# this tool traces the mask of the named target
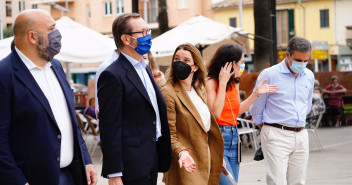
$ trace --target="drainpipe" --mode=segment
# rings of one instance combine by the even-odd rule
[[[238,2],[239,16],[239,25],[240,23],[239,27],[242,28],[243,28],[243,24],[241,23],[243,23],[242,18],[242,0],[239,0]]]
[[[65,3],[65,8],[68,10],[68,0],[66,0]],[[66,12],[66,16],[68,16],[69,11],[67,11]]]
[[[303,35],[303,38],[305,38],[305,7],[300,3],[302,3],[301,0],[298,0],[299,5],[302,9],[302,29],[303,33],[302,31]]]

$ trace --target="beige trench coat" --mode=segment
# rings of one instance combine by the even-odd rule
[[[164,174],[164,182],[168,185],[218,185],[220,178],[223,160],[224,144],[223,138],[215,118],[211,112],[211,124],[210,129],[207,133],[200,115],[186,92],[178,82],[174,85],[168,83],[161,89],[167,106],[167,113],[170,130],[172,155],[170,168],[168,172]],[[196,164],[196,172],[189,173],[184,170],[184,168],[179,169],[178,156],[179,152],[187,148]],[[201,89],[195,89],[197,93],[206,104],[206,97],[205,88]]]

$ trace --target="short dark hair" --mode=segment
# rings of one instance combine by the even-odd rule
[[[214,79],[218,82],[219,74],[222,66],[223,68],[227,62],[231,62],[236,61],[234,62],[238,63],[242,57],[243,53],[243,51],[241,47],[237,45],[231,44],[224,44],[218,48],[214,55],[210,61],[207,68],[208,68],[208,77]],[[241,82],[239,77],[235,78],[232,75],[228,81],[227,88],[231,87],[231,83],[237,83]],[[233,70],[232,68],[231,73]]]
[[[112,27],[112,31],[116,47],[118,48],[122,48],[123,47],[123,43],[121,39],[121,36],[126,33],[132,32],[132,29],[130,24],[129,21],[130,18],[139,18],[141,17],[140,14],[136,13],[124,13],[120,15],[114,20]]]
[[[304,53],[311,52],[311,44],[307,39],[299,37],[292,37],[288,43],[287,48],[288,53],[289,51],[290,56],[292,55],[295,50]]]
[[[319,90],[320,94],[324,93],[323,92],[322,88],[320,87],[315,87],[314,90]]]
[[[331,81],[334,82],[332,81],[337,80],[339,83],[339,78],[336,76],[332,76]]]
[[[95,98],[90,98],[89,101],[89,105],[91,105],[94,100],[95,102]]]

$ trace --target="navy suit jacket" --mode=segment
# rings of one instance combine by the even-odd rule
[[[60,164],[60,152],[61,142],[60,131],[53,114],[48,101],[28,69],[22,61],[14,49],[7,57],[0,62],[0,185],[23,185],[27,182],[31,185],[57,185],[59,180]],[[85,164],[91,164],[91,160],[84,141],[82,138],[75,116],[74,102],[73,93],[66,79],[66,77],[61,65],[57,60],[51,60],[52,68],[60,84],[66,99],[72,123],[74,138],[74,158],[70,166],[71,166],[77,184],[87,184],[85,169]]]
[[[171,147],[170,134],[167,117],[165,101],[158,86],[156,85],[149,67],[147,67],[147,72],[155,90],[160,115],[162,136],[156,142],[156,114],[153,107],[146,90],[136,70],[122,53],[118,59],[111,64],[100,76],[98,82],[99,115],[101,140],[103,155],[103,160],[102,175],[105,177],[110,174],[121,172],[123,173],[122,181],[129,181],[147,177],[151,171],[157,167],[159,172],[165,172],[170,168],[171,154]]]

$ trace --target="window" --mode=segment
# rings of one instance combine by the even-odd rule
[[[32,4],[32,9],[38,9],[38,4]]]
[[[25,2],[21,1],[19,1],[19,11],[21,11],[25,10]],[[23,3],[23,4],[22,5],[22,3]]]
[[[87,5],[87,16],[89,20],[91,17],[91,6],[89,5]]]
[[[6,28],[12,28],[12,24],[11,23],[7,23],[6,26]]]
[[[104,2],[105,6],[104,5],[105,8],[105,12],[104,10],[105,16],[108,16],[112,14],[112,8],[111,3],[109,0],[108,2]]]
[[[12,17],[12,8],[11,1],[6,1],[5,6],[6,4],[6,17]]]
[[[329,26],[329,10],[327,9],[323,9],[325,10],[320,10],[320,27],[323,28],[328,28]]]
[[[287,44],[290,39],[295,36],[294,27],[294,10],[290,10],[284,9],[286,10],[278,10],[277,13],[277,41],[278,45],[283,45]]]
[[[229,20],[230,26],[235,27],[236,27],[237,20],[234,16],[233,18],[229,18]]]
[[[123,13],[124,11],[124,7],[123,0],[116,0],[116,13],[119,14]]]
[[[188,7],[188,0],[177,0],[178,4],[178,9],[187,9]]]
[[[153,23],[158,22],[158,4],[156,0],[149,0],[149,21],[147,22]]]
[[[278,11],[277,18],[277,37],[278,37],[277,39],[278,43],[287,43],[288,41],[288,19],[287,10],[280,10],[282,11]]]

